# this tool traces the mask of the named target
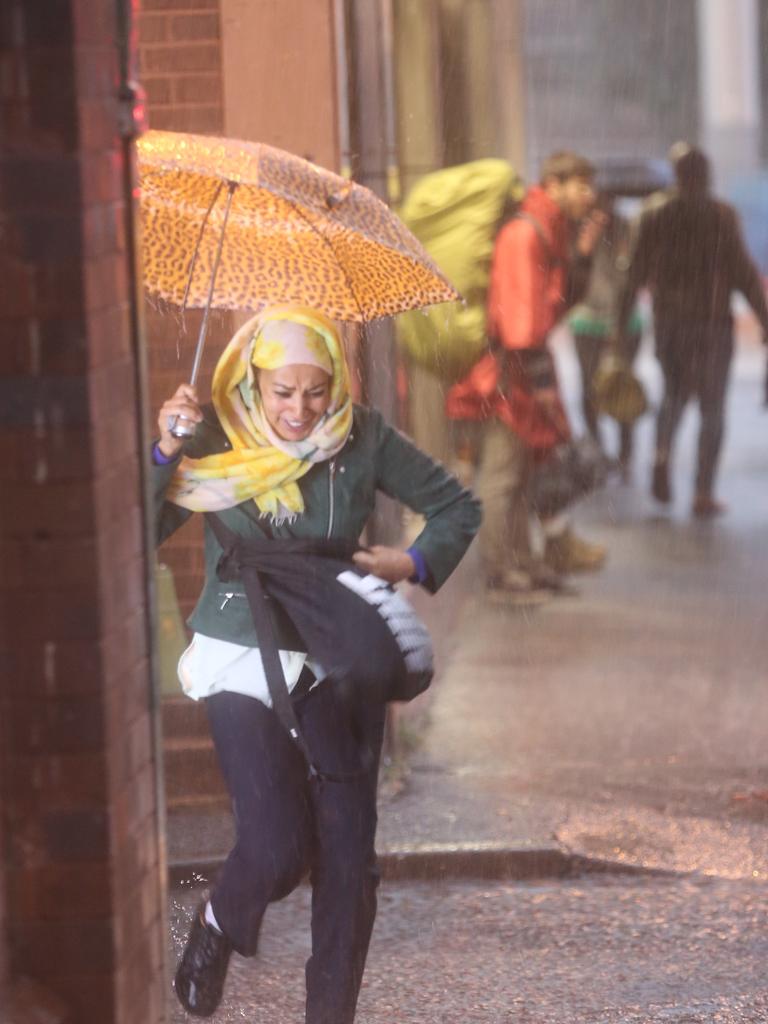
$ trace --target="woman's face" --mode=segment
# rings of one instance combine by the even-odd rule
[[[331,398],[331,377],[323,370],[313,365],[295,364],[272,370],[260,370],[258,376],[262,405],[266,419],[279,438],[289,441],[301,441],[309,436],[328,409]]]

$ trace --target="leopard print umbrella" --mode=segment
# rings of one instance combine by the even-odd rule
[[[365,321],[436,303],[460,298],[399,218],[372,191],[284,151],[258,143],[151,130],[138,141],[138,157],[144,281],[149,292],[170,303],[190,307],[206,307],[229,192],[232,192],[211,305],[220,309],[257,310],[268,304],[298,304],[317,309],[336,320]]]

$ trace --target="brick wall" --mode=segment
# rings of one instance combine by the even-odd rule
[[[207,134],[224,134],[219,0],[143,0],[139,21],[139,59],[141,82],[147,94],[149,127],[156,129]],[[200,314],[195,311],[187,312],[183,331],[177,309],[159,309],[150,303],[145,314],[149,351],[149,407],[153,424],[160,405],[190,373]],[[188,615],[200,590],[203,570],[201,520],[195,518],[163,547],[159,557],[172,568],[183,616]],[[219,312],[212,317],[208,344],[199,382],[200,397],[208,401],[211,374],[216,357],[232,330],[231,316]]]
[[[74,0],[53,5],[42,0],[6,0],[0,11],[0,136],[4,140],[0,166],[0,412],[0,664],[3,680],[0,702],[0,812],[5,842],[0,858],[6,917],[0,939],[12,983],[31,977],[52,996],[25,982],[4,993],[3,1023],[32,1020],[32,1004],[46,1003],[45,1020],[87,1024],[154,1024],[164,1018],[164,888],[158,824],[145,588],[146,555],[142,525],[135,357],[130,328],[131,299],[125,233],[125,193],[116,101],[116,7],[92,0]]]
[[[157,437],[157,412],[164,400],[172,395],[178,385],[189,378],[201,314],[193,309],[185,314],[186,328],[182,331],[177,311],[171,309],[159,310],[148,304],[145,313],[148,352],[150,433]],[[159,559],[171,567],[182,613],[185,618],[190,614],[201,588],[204,568],[202,545],[202,517],[194,516],[183,528],[163,545],[158,554]],[[230,314],[218,312],[211,316],[207,345],[198,381],[198,390],[202,401],[209,401],[211,376],[218,356],[232,332],[232,318]]]
[[[153,128],[209,134],[221,134],[223,129],[223,109],[219,10],[217,0],[143,0],[139,24],[140,61],[142,84],[147,93],[150,110],[150,123]]]

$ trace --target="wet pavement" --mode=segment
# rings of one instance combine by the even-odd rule
[[[697,873],[660,877],[615,876],[541,881],[385,883],[359,1018],[362,1024],[471,1021],[576,1024],[768,1021],[765,956],[768,951],[768,758],[767,750],[768,574],[768,415],[760,403],[764,354],[748,346],[739,352],[730,399],[730,428],[720,482],[730,513],[719,522],[691,522],[689,515],[694,415],[684,421],[678,452],[677,501],[663,510],[646,495],[652,423],[646,418],[639,430],[634,484],[615,481],[578,511],[579,531],[610,546],[610,560],[604,572],[580,581],[581,596],[561,599],[531,613],[489,606],[471,589],[456,626],[454,649],[431,699],[429,725],[413,757],[405,792],[381,802],[380,847],[391,852],[425,845],[491,847],[511,851],[556,850],[614,865]],[[306,889],[270,911],[260,958],[233,968],[233,1000],[221,1021],[300,1021],[304,963],[308,949]],[[216,816],[178,821],[169,837],[172,856],[226,848],[228,822]],[[646,355],[640,369],[653,397],[659,384],[655,368]],[[567,379],[571,366],[567,350],[561,362]]]
[[[518,883],[413,883],[382,887],[379,912],[356,1019],[361,1024],[654,1024],[757,1024],[768,1020],[768,905],[762,884],[705,879],[600,877],[568,882]],[[213,1020],[222,1024],[299,1024],[303,1019],[303,965],[308,955],[309,890],[305,886],[268,912],[260,954],[252,961],[233,957],[224,1002]],[[175,919],[182,930],[195,900],[188,894],[175,900]],[[174,1024],[189,1020],[177,1005],[169,1020]]]
[[[764,444],[768,415],[759,402],[764,353],[749,349],[740,354],[731,395],[731,429],[723,466],[722,492],[732,509],[718,522],[692,522],[688,515],[694,417],[685,422],[679,448],[679,501],[667,512],[645,495],[651,423],[646,421],[639,433],[635,486],[615,482],[579,511],[579,531],[608,545],[611,557],[604,572],[580,581],[581,596],[561,599],[530,613],[487,606],[478,594],[468,602],[460,627],[460,641],[439,686],[424,743],[414,758],[409,791],[381,816],[385,843],[424,839],[549,842],[553,837],[577,853],[648,867],[704,871],[730,877],[768,877],[768,702],[765,698],[768,655],[768,451]],[[653,365],[643,363],[653,395]]]

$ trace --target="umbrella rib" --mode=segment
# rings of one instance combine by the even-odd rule
[[[222,191],[226,182],[222,179],[219,183],[216,189],[202,221],[189,266],[188,278],[184,294],[181,305],[182,314],[185,310],[191,287],[195,268],[203,236],[212,211]]]
[[[365,316],[351,279],[343,263],[336,253],[332,243],[314,223],[306,215],[299,205],[293,200],[286,196],[285,198],[295,211],[309,226],[320,238],[325,245],[329,248],[347,283],[349,290],[356,305],[361,318],[360,323],[365,323]]]

